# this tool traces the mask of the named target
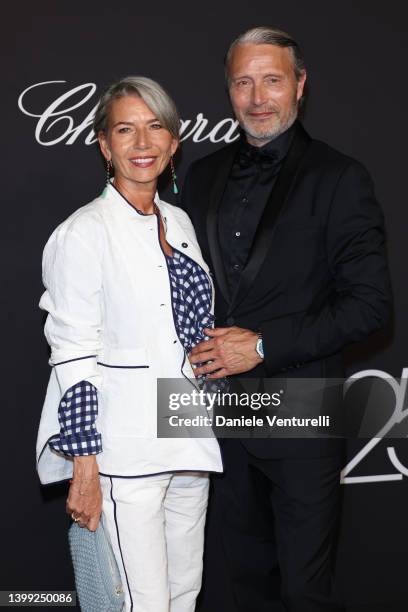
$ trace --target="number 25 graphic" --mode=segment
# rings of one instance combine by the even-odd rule
[[[408,378],[408,368],[404,368],[402,374],[400,382],[396,379],[385,372],[380,370],[366,370],[358,372],[354,374],[346,380],[344,388],[344,394],[357,381],[369,377],[380,378],[387,382],[391,387],[395,396],[395,401],[394,410],[391,416],[385,424],[378,432],[375,437],[371,438],[363,447],[349,462],[342,471],[342,484],[379,482],[402,480],[404,476],[408,476],[408,467],[401,463],[398,458],[394,447],[387,447],[388,456],[392,464],[398,471],[388,474],[383,474],[368,476],[351,476],[349,475],[356,467],[390,431],[394,426],[400,423],[406,418],[408,418],[408,409],[404,410],[404,403],[406,394]]]

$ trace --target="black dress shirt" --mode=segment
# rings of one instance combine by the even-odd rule
[[[218,223],[219,237],[230,296],[232,296],[237,288],[242,270],[246,264],[258,225],[284,159],[290,147],[294,131],[293,126],[274,139],[261,147],[252,146],[246,141],[246,137],[242,134],[239,146],[226,187],[219,212]]]

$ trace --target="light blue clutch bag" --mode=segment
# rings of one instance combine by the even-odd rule
[[[111,545],[100,522],[96,531],[92,532],[85,528],[81,528],[75,522],[69,527],[68,536],[75,577],[75,583],[80,605],[82,612],[119,612],[123,610],[124,604],[124,596],[121,578]]]

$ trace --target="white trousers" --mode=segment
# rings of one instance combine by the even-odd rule
[[[196,599],[201,587],[203,556],[204,530],[208,496],[209,479],[207,473],[181,472],[134,478],[101,477],[103,497],[103,524],[111,541],[114,553],[121,573],[125,594],[125,612],[194,612]]]

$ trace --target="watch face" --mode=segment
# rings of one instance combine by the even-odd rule
[[[257,342],[256,346],[256,350],[259,355],[262,359],[264,358],[263,343],[262,339],[259,339]]]

